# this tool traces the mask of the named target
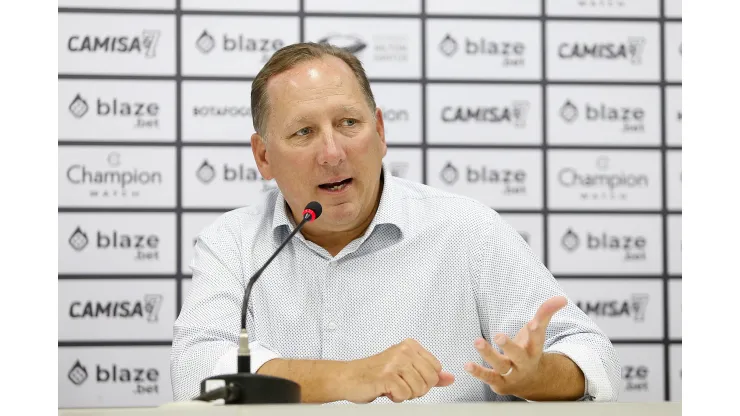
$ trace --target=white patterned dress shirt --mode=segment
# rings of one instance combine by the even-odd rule
[[[436,387],[412,402],[509,401],[519,398],[496,395],[490,387],[463,370],[468,360],[488,367],[472,344],[478,336],[490,341],[500,331],[512,338],[533,316],[541,304],[554,295],[568,296],[518,233],[491,208],[472,199],[392,176],[386,165],[379,209],[366,232],[334,256],[297,233],[256,282],[251,293],[248,320],[253,373],[272,358],[299,359],[354,360],[374,355],[407,338],[413,338],[440,360],[443,370],[455,374],[455,382],[449,387]],[[191,264],[193,281],[175,325],[171,357],[171,376],[174,400],[188,400],[198,395],[201,380],[214,375],[236,372],[237,347],[243,294],[250,276],[261,267],[296,224],[287,213],[282,195],[277,189],[267,192],[260,202],[225,213],[199,234]],[[617,401],[621,378],[619,359],[608,337],[571,301],[554,315],[546,331],[545,352],[561,353],[571,358],[586,375],[586,388],[582,400]],[[380,397],[373,403],[391,403],[387,397]]]

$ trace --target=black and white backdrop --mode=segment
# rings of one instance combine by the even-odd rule
[[[610,335],[624,364],[621,401],[660,401],[681,399],[681,2],[677,0],[273,0],[267,2],[227,0],[59,0],[58,153],[59,407],[151,406],[173,400],[168,372],[172,326],[190,282],[189,262],[196,233],[223,212],[248,203],[275,183],[260,178],[251,153],[250,82],[266,59],[279,47],[300,41],[326,41],[352,50],[363,61],[386,120],[389,164],[395,175],[477,198],[501,213],[527,240],[571,296]]]

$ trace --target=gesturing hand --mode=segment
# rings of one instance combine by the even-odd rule
[[[488,384],[495,393],[502,395],[514,395],[523,397],[536,388],[539,368],[543,353],[546,329],[553,315],[567,304],[567,299],[561,296],[556,296],[545,301],[537,311],[533,319],[521,328],[513,340],[508,338],[505,334],[497,334],[494,338],[495,342],[500,346],[504,354],[499,353],[496,349],[483,338],[477,339],[474,344],[480,355],[493,369],[488,369],[474,363],[465,364],[465,370],[477,378]]]

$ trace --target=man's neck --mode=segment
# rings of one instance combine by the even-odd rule
[[[374,218],[378,208],[382,191],[384,185],[382,176],[376,193],[375,203],[371,211],[361,223],[349,230],[335,231],[325,231],[321,230],[317,232],[304,226],[301,232],[305,239],[314,243],[326,249],[332,256],[336,256],[342,249],[352,241],[358,238],[364,234]]]

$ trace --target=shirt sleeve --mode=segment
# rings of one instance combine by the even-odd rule
[[[189,400],[200,394],[200,383],[204,379],[211,376],[236,372],[236,368],[241,309],[246,284],[242,275],[238,241],[231,231],[217,223],[205,230],[197,239],[193,258],[190,264],[193,274],[190,292],[184,297],[181,311],[174,324],[173,341],[170,358],[171,381],[174,401]],[[248,316],[252,372],[256,372],[264,363],[280,355],[253,334],[252,318]]]
[[[494,211],[484,227],[480,227],[479,240],[471,252],[471,273],[474,277],[473,285],[484,338],[491,342],[497,333],[505,333],[512,339],[522,327],[533,318],[538,308],[548,299],[554,296],[565,296],[568,300],[567,305],[553,316],[546,330],[546,337],[543,351],[549,353],[559,353],[568,357],[576,363],[585,375],[586,387],[581,400],[606,401],[617,401],[621,383],[621,367],[616,351],[608,337],[567,295],[553,276],[531,249],[521,236]],[[496,343],[491,344],[500,351]]]

